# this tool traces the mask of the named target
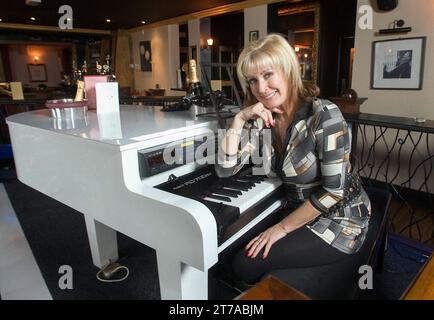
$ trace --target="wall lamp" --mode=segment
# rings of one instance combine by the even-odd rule
[[[406,33],[413,31],[411,27],[403,27],[405,23],[406,22],[402,19],[398,19],[400,20],[395,20],[390,24],[392,24],[392,28],[384,29],[380,29],[378,32],[378,34],[382,35],[387,34]]]

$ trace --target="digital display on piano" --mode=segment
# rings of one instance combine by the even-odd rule
[[[195,137],[187,140],[182,140],[175,142],[148,149],[140,150],[138,151],[139,157],[139,169],[141,178],[146,178],[165,171],[170,170],[193,160],[194,158],[196,149],[207,140],[202,137]],[[164,154],[170,151],[169,159],[168,157],[169,163],[165,163]],[[207,156],[205,152],[203,156]]]
[[[163,164],[164,164],[164,160],[163,153],[158,153],[158,154],[148,157],[148,159],[147,160],[151,168],[154,167],[159,166]]]

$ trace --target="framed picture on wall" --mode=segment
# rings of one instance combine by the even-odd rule
[[[371,80],[371,89],[417,90],[422,90],[425,47],[426,37],[415,37],[413,38],[396,39],[373,42],[372,51]]]
[[[29,77],[30,82],[46,82],[47,80],[46,64],[29,64],[27,65],[28,69]]]
[[[259,31],[257,30],[253,30],[255,31],[250,31],[249,34],[249,41],[255,41],[259,39]]]
[[[140,55],[141,67],[141,71],[150,72],[152,71],[152,58],[151,45],[151,41],[141,41],[139,44]]]

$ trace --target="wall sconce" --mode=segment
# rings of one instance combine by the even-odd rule
[[[34,56],[34,61],[36,65],[39,61],[39,56]]]
[[[208,38],[210,39],[207,39],[207,43],[208,47],[211,47],[213,44],[214,40],[212,38]]]
[[[405,23],[406,22],[402,19],[398,19],[400,20],[395,20],[390,24],[393,24],[392,28],[384,29],[380,29],[378,33],[379,34],[381,35],[386,34],[405,33],[411,32],[413,28],[409,27],[403,27]]]

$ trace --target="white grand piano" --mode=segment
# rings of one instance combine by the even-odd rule
[[[20,181],[84,214],[94,264],[100,268],[118,259],[116,230],[156,250],[160,286],[162,299],[208,299],[208,269],[218,262],[219,254],[253,226],[281,207],[282,202],[274,199],[263,203],[260,210],[252,213],[252,208],[278,189],[281,182],[269,179],[258,180],[246,188],[247,181],[242,178],[236,180],[241,189],[227,185],[219,185],[219,191],[214,190],[202,195],[203,201],[194,194],[190,197],[167,191],[167,187],[158,187],[177,177],[186,177],[208,166],[194,162],[173,166],[161,166],[161,149],[169,144],[179,141],[187,141],[216,131],[218,122],[196,117],[195,110],[179,112],[161,112],[158,107],[122,106],[119,113],[100,115],[90,110],[85,118],[61,120],[52,117],[50,110],[40,110],[17,114],[7,118],[18,176]],[[220,226],[226,222],[211,209],[213,203],[221,208],[224,203],[230,208],[237,207],[240,224],[235,227],[228,225],[226,236],[222,235]],[[183,187],[201,179],[189,178]],[[227,216],[234,220],[233,212]],[[183,146],[192,145],[184,142]]]

